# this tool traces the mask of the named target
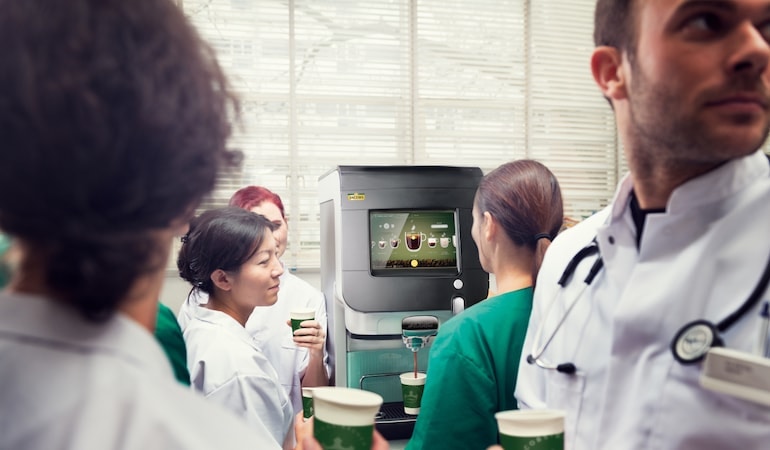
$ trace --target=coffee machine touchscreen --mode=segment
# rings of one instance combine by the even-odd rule
[[[456,214],[454,210],[422,210],[394,211],[369,211],[370,233],[370,261],[372,274],[378,276],[416,274],[455,275],[459,273],[458,260],[458,246],[456,228]]]

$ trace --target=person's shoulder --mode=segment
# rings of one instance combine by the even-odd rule
[[[323,295],[321,291],[297,275],[286,270],[286,271],[282,277],[282,281],[281,289],[285,289],[285,295],[297,302],[307,301],[308,302],[316,302],[323,298]]]
[[[175,315],[173,311],[168,306],[161,302],[157,302],[158,308],[158,315],[163,314],[164,316],[168,316],[175,317]]]
[[[215,372],[221,379],[217,382],[223,382],[233,376],[228,370],[250,376],[273,378],[271,374],[272,366],[261,349],[253,343],[252,338],[246,330],[233,329],[216,323],[194,320],[185,331],[185,339],[187,347],[188,360],[196,361],[196,364],[204,363],[208,366],[224,369],[209,372],[212,377]]]
[[[450,341],[456,339],[471,339],[472,336],[480,336],[483,332],[483,323],[494,308],[491,299],[486,299],[473,305],[457,315],[452,317],[441,324],[439,330],[437,338],[443,341]]]
[[[184,337],[190,357],[209,359],[216,361],[221,364],[233,359],[234,356],[244,353],[241,349],[246,348],[251,349],[247,342],[232,333],[226,327],[219,323],[202,320],[197,318],[190,321],[184,332]]]
[[[134,402],[135,414],[143,416],[139,420],[150,422],[153,430],[157,430],[157,435],[153,437],[152,448],[206,449],[215,448],[242,449],[253,448],[278,448],[271,436],[261,436],[247,426],[235,415],[187,388],[172,381],[162,380],[163,382],[147,383],[137,392],[130,393],[130,401]]]
[[[178,330],[181,331],[179,324],[178,324],[176,316],[172,310],[167,306],[159,302],[158,307],[156,322],[156,335],[159,330],[168,329]]]
[[[577,251],[587,245],[596,237],[598,229],[607,221],[611,211],[611,206],[607,206],[602,210],[594,214],[573,226],[561,232],[550,245],[546,254],[546,258],[558,255],[566,255],[571,258]]]
[[[533,291],[530,287],[493,296],[475,304],[452,320],[447,322],[454,329],[459,329],[461,334],[473,333],[482,334],[489,328],[489,324],[502,322],[509,323],[519,315],[528,316],[531,308]]]

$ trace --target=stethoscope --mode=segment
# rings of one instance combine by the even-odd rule
[[[720,334],[725,332],[731,327],[742,317],[758,304],[770,281],[770,259],[769,259],[759,280],[753,291],[740,307],[724,319],[715,324],[707,320],[701,319],[690,322],[681,327],[672,341],[670,348],[675,359],[682,364],[694,364],[702,360],[711,348],[723,346],[724,342]],[[586,258],[596,254],[597,257],[584,280],[584,285],[566,310],[547,340],[540,346],[545,321],[558,297],[559,293],[549,305],[534,337],[532,351],[526,359],[529,364],[535,364],[540,368],[553,370],[570,375],[576,373],[577,369],[574,363],[549,364],[543,360],[542,356],[565,321],[571,311],[603,267],[603,262],[596,237],[591,242],[575,254],[567,265],[558,282],[561,287],[560,291],[565,288],[580,263]]]

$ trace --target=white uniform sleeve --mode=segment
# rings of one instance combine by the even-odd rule
[[[261,376],[247,375],[237,375],[205,397],[224,406],[246,420],[251,429],[265,436],[272,436],[277,448],[282,447],[287,434],[293,430],[292,420],[286,421],[284,412],[288,405],[282,404],[280,392],[276,390],[274,381]]]

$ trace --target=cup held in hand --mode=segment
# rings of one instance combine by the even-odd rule
[[[511,411],[502,411],[495,414],[499,429],[501,446],[506,450],[521,450],[525,449],[538,450],[564,450],[564,426],[565,412],[561,410],[513,410]]]
[[[315,311],[311,309],[295,309],[290,311],[290,316],[292,328],[292,333],[301,327],[300,326],[301,322],[308,320],[313,320],[315,315]]]
[[[375,417],[382,404],[383,400],[380,395],[364,390],[340,387],[325,387],[313,390],[314,419],[313,432],[316,439],[324,449],[342,448],[349,450],[367,450],[371,448]]]
[[[309,419],[314,414],[313,395],[313,390],[317,388],[310,387],[302,387],[303,419]]]

